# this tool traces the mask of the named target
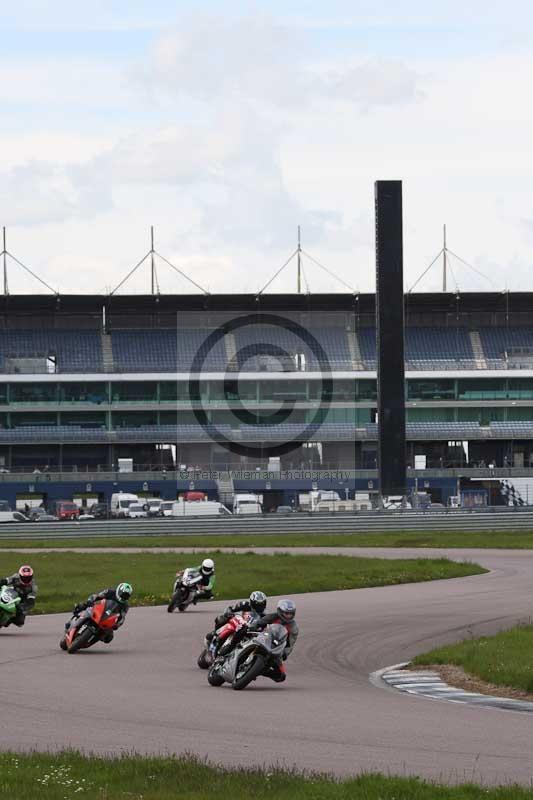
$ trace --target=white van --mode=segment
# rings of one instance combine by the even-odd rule
[[[233,510],[234,515],[255,515],[263,513],[259,495],[239,493],[234,495]]]
[[[176,501],[172,500],[168,501],[162,501],[161,504],[160,511],[161,515],[165,517],[169,517],[173,515],[173,507]]]
[[[0,523],[9,522],[27,522],[30,520],[26,516],[19,511],[0,511]]]
[[[128,518],[144,518],[148,517],[148,513],[146,509],[144,504],[140,502],[131,502],[125,511],[125,516]]]
[[[211,516],[215,517],[231,515],[231,513],[222,503],[214,501],[186,502],[180,500],[173,503],[172,508],[172,518],[186,517]]]
[[[112,494],[111,499],[110,511],[112,517],[124,517],[128,515],[126,513],[131,503],[139,503],[139,499],[136,494],[120,492]]]

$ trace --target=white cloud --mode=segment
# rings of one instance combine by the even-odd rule
[[[101,107],[90,110],[95,128],[89,135],[71,133],[46,129],[35,110],[35,129],[20,143],[4,134],[0,139],[7,144],[0,215],[7,225],[18,224],[15,239],[29,259],[48,251],[47,274],[56,273],[63,289],[96,291],[116,283],[146,250],[149,224],[157,225],[158,249],[215,291],[257,290],[281,264],[295,246],[297,224],[302,226],[304,247],[348,282],[364,290],[373,289],[373,181],[379,177],[404,178],[406,282],[410,286],[440,248],[442,222],[448,222],[450,246],[478,268],[489,273],[497,285],[516,289],[528,285],[530,235],[527,220],[533,217],[531,193],[533,108],[525,102],[533,76],[533,58],[513,50],[489,57],[414,59],[384,60],[373,55],[370,40],[362,53],[335,56],[334,45],[323,54],[310,34],[264,16],[236,21],[195,15],[163,35],[136,68],[117,74],[102,64],[88,95],[97,104],[97,86],[110,79]],[[61,104],[74,96],[76,83],[58,69],[44,84],[43,98],[56,92]],[[343,288],[310,264],[305,265],[312,290]],[[481,279],[458,270],[460,288],[485,288]],[[161,265],[161,286],[181,288],[186,284]],[[27,103],[34,103],[33,72],[21,77]],[[294,274],[286,270],[272,289],[294,288]],[[440,277],[436,270],[420,287],[437,289]],[[131,286],[146,290],[146,275],[137,274]],[[108,118],[115,99],[124,119]]]

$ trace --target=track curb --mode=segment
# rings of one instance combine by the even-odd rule
[[[431,670],[407,671],[403,668],[410,662],[405,662],[387,667],[370,674],[370,681],[376,686],[430,699],[470,705],[477,707],[496,709],[526,713],[533,713],[533,702],[478,693],[451,686],[443,681],[439,674]]]

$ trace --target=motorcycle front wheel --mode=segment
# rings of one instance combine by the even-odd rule
[[[224,681],[223,677],[218,673],[217,665],[210,668],[207,676],[208,682],[211,686],[217,687],[223,685]]]
[[[232,683],[232,688],[236,690],[244,689],[247,686],[260,675],[261,675],[265,668],[265,661],[264,656],[257,654],[249,666],[241,669],[239,665],[237,666],[236,675]]]
[[[71,644],[68,648],[68,653],[72,654],[83,648],[88,646],[91,639],[94,635],[93,630],[89,627],[81,633],[75,637]]]
[[[209,654],[207,648],[204,648],[201,653],[197,660],[197,664],[200,669],[209,669],[212,663],[212,659]]]

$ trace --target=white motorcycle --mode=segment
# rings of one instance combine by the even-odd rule
[[[202,574],[190,568],[186,568],[185,570],[177,572],[174,584],[172,597],[166,610],[171,614],[177,607],[180,612],[184,612],[190,604],[195,604],[197,595],[199,591],[199,585],[202,579]]]

